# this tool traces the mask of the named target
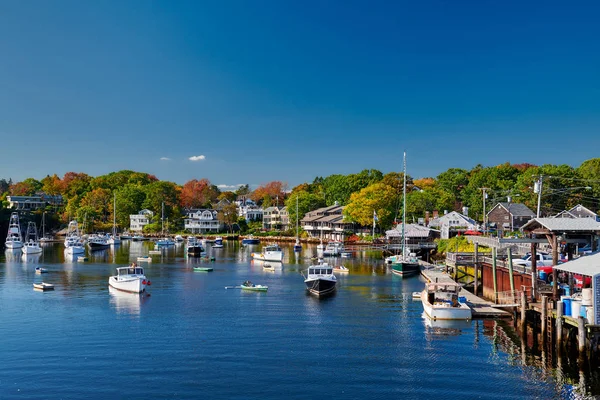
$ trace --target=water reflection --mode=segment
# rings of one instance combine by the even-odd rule
[[[40,261],[41,256],[42,258],[42,253],[34,254],[28,254],[22,253],[21,258],[24,264],[38,264]]]
[[[110,304],[119,314],[139,315],[141,311],[141,306],[150,296],[145,293],[140,294],[121,291],[109,286]]]
[[[464,331],[471,328],[471,321],[461,320],[434,320],[432,319],[424,313],[422,315],[426,336],[429,341],[435,338],[441,338],[451,336],[457,336],[463,334]]]

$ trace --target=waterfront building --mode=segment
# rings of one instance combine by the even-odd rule
[[[496,229],[497,231],[510,232],[518,230],[537,215],[524,204],[508,202],[500,202],[493,207],[487,214],[487,220],[491,229]]]
[[[150,223],[152,218],[154,214],[151,210],[143,209],[137,214],[130,215],[130,232],[142,232],[144,227]]]
[[[288,229],[289,225],[289,219],[287,209],[286,207],[281,207],[274,206],[265,208],[263,211],[263,230],[274,230],[283,231]]]
[[[599,220],[599,215],[580,204],[579,204],[568,210],[565,210],[556,215],[555,218],[591,218],[597,221]]]
[[[312,238],[321,238],[325,241],[344,241],[346,232],[350,232],[354,233],[354,224],[344,221],[343,212],[344,207],[337,204],[337,201],[333,206],[325,207],[308,212],[300,222],[303,230]]]
[[[225,225],[217,219],[218,211],[214,209],[191,209],[186,213],[186,217],[184,221],[184,229],[192,233],[216,233],[225,230]]]
[[[423,249],[431,249],[436,247],[434,240],[440,236],[440,231],[435,229],[417,224],[406,224],[405,230],[406,240],[406,246],[410,252],[417,252]],[[386,239],[391,244],[400,244],[402,241],[402,223],[398,223],[393,229],[386,231]]]
[[[470,230],[473,231],[479,229],[478,222],[456,211],[453,211],[442,216],[434,218],[429,221],[429,227],[441,230],[441,239],[447,239],[460,233],[463,233]]]
[[[6,199],[9,203],[9,208],[17,210],[35,210],[42,209],[49,205],[56,206],[62,206],[63,202],[63,199],[61,195],[49,195],[42,193],[40,193],[33,196],[7,196]]]
[[[238,214],[240,217],[244,217],[247,222],[254,221],[261,221],[263,218],[263,209],[256,205],[256,203],[250,199],[240,199],[235,202],[238,207]]]

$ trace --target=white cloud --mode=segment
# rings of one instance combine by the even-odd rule
[[[197,156],[193,156],[189,157],[189,160],[192,161],[198,161],[205,160],[206,157],[203,155],[199,155]]]
[[[215,185],[220,189],[233,190],[237,189],[241,186],[243,186],[243,184],[232,185],[222,184],[218,184],[220,185]]]
[[[163,161],[170,161],[171,159],[167,157],[161,157],[160,160]]]

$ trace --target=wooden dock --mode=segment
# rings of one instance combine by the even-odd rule
[[[471,307],[473,318],[511,318],[512,314],[496,307],[499,307],[492,302],[482,299],[468,291],[462,288],[459,295],[467,298],[467,304]],[[432,282],[454,282],[450,276],[446,274],[443,267],[441,267],[421,262],[421,274],[427,279]]]

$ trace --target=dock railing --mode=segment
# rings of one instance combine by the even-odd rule
[[[497,304],[507,307],[516,307],[520,305],[521,297],[524,290],[517,290],[513,291],[505,291],[496,293],[497,297]]]

